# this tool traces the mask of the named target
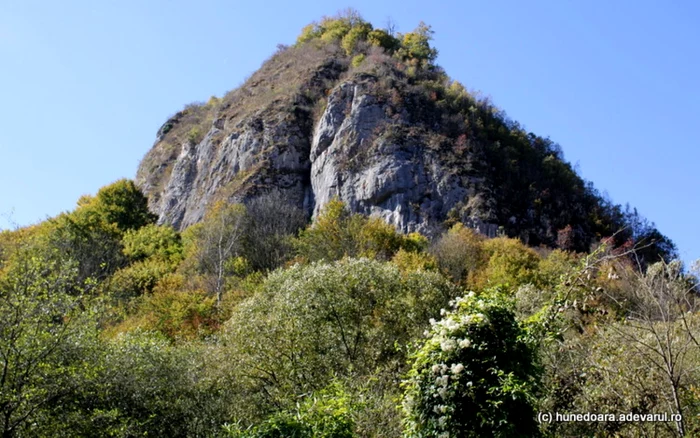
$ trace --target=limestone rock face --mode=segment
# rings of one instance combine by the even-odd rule
[[[242,201],[253,195],[255,183],[273,186],[286,192],[293,202],[303,203],[309,166],[308,155],[308,143],[298,131],[296,126],[287,124],[284,120],[272,120],[269,125],[261,119],[255,118],[224,130],[219,129],[214,123],[199,144],[183,143],[179,154],[174,162],[170,176],[164,187],[158,204],[153,206],[162,223],[167,223],[181,229],[198,222],[203,218],[208,206],[219,199]],[[263,172],[266,165],[274,172]],[[266,173],[273,175],[264,177]]]
[[[137,181],[153,200],[151,207],[163,222],[182,229],[201,220],[209,206],[217,200],[244,201],[270,188],[283,191],[288,199],[314,216],[332,199],[337,197],[353,211],[382,218],[404,232],[418,231],[430,234],[444,221],[449,211],[475,195],[478,179],[460,174],[442,164],[440,155],[425,147],[425,134],[419,131],[402,138],[400,142],[387,133],[410,128],[409,114],[405,111],[388,116],[392,108],[372,94],[378,79],[370,75],[359,75],[341,82],[330,90],[326,106],[316,123],[310,123],[299,116],[263,111],[234,123],[222,123],[221,118],[214,120],[205,136],[198,142],[186,141],[181,143],[179,152],[172,160],[171,169],[160,190],[155,194],[155,185],[143,176]],[[305,132],[304,126],[314,126],[310,133]],[[162,127],[159,133],[159,141],[163,140]]]
[[[376,78],[361,77],[343,83],[334,89],[328,100],[328,104],[315,130],[310,150],[311,170],[311,189],[315,199],[314,215],[332,198],[337,197],[353,211],[382,218],[404,232],[418,231],[429,233],[443,221],[450,209],[471,194],[461,183],[461,179],[442,166],[438,158],[424,147],[420,136],[403,141],[400,145],[383,134],[395,128],[400,129],[410,124],[406,113],[391,117],[387,116],[388,108],[368,92]]]
[[[341,82],[328,91],[327,103],[317,122],[308,120],[309,116],[260,111],[232,124],[220,117],[215,119],[201,141],[181,141],[177,155],[172,153],[169,173],[160,176],[162,182],[153,181],[157,171],[149,174],[142,163],[137,182],[150,197],[152,210],[159,215],[160,221],[182,229],[201,220],[209,206],[217,200],[244,201],[271,188],[283,191],[289,200],[315,216],[333,198],[338,197],[354,212],[380,217],[405,232],[418,231],[429,234],[444,221],[449,211],[477,194],[479,179],[457,172],[441,163],[441,156],[427,148],[425,133],[419,130],[401,138],[387,134],[411,128],[410,118],[406,110],[390,115],[392,107],[372,94],[379,78],[369,75],[359,75]],[[153,154],[166,135],[161,128]],[[179,112],[171,123],[178,123],[182,116]]]

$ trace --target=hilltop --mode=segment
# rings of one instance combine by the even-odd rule
[[[136,183],[148,195],[150,209],[159,216],[159,223],[168,223],[181,230],[202,220],[208,208],[217,201],[246,202],[272,190],[280,190],[286,198],[314,217],[333,197],[341,200],[354,212],[380,217],[404,232],[418,231],[431,236],[459,221],[492,237],[498,234],[521,238],[524,243],[584,251],[594,242],[613,235],[618,246],[631,240],[659,242],[654,250],[669,258],[674,252],[673,244],[633,211],[608,202],[564,160],[561,147],[549,139],[527,131],[488,100],[474,95],[435,64],[437,49],[431,46],[432,28],[422,23],[411,33],[397,34],[374,27],[352,11],[347,15],[323,19],[304,28],[293,46],[282,46],[242,86],[221,98],[212,97],[207,103],[191,104],[173,116],[158,131],[157,140],[138,168]]]

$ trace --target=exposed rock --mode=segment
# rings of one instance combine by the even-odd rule
[[[421,138],[412,138],[399,145],[383,137],[382,133],[394,125],[399,126],[408,124],[407,115],[395,119],[388,117],[385,106],[368,93],[367,89],[376,78],[366,76],[340,84],[329,97],[327,106],[315,131],[311,148],[311,187],[316,200],[314,215],[333,197],[337,197],[353,211],[380,217],[405,232],[419,231],[430,234],[444,219],[448,211],[460,201],[469,196],[469,191],[460,185],[460,179],[441,166],[439,160],[425,148]]]
[[[335,196],[345,203],[351,211],[379,217],[405,232],[417,231],[430,235],[446,224],[459,221],[491,237],[503,232],[534,244],[555,244],[558,230],[571,224],[582,237],[577,245],[585,249],[601,226],[589,216],[597,202],[548,140],[527,133],[502,117],[489,105],[461,95],[462,103],[447,103],[445,87],[439,97],[430,78],[421,83],[409,78],[389,55],[376,55],[373,68],[348,71],[349,58],[336,46],[307,44],[277,53],[241,87],[213,104],[189,106],[166,122],[158,132],[157,141],[139,166],[136,182],[149,197],[149,206],[161,221],[181,230],[201,220],[210,205],[217,201],[244,202],[272,189],[281,191],[287,200],[315,216]]]

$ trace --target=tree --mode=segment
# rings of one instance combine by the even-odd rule
[[[354,214],[348,211],[344,204],[338,200],[333,200],[325,206],[312,225],[301,233],[299,237],[295,242],[299,255],[310,261],[324,260],[329,261],[338,260],[344,257],[367,257],[388,260],[400,249],[411,251],[421,251],[427,246],[427,240],[419,234],[402,235],[391,225],[378,218],[368,218],[360,214]]]
[[[138,229],[134,229],[126,231],[122,240],[123,248],[123,253],[127,256],[130,261],[135,262],[153,258],[166,262],[173,265],[177,265],[181,260],[182,256],[182,244],[180,234],[169,226],[162,226],[154,224],[149,224]]]
[[[87,304],[76,293],[80,286],[77,280],[78,271],[75,262],[64,258],[55,251],[43,252],[29,246],[18,250],[0,275],[0,373],[0,427],[3,437],[33,435],[45,425],[52,408],[60,404],[80,387],[90,370],[90,350],[97,341],[96,326],[90,324],[89,313],[81,310]]]
[[[236,307],[226,326],[225,339],[229,346],[231,363],[236,363],[236,370],[240,375],[240,390],[246,389],[251,405],[257,405],[259,410],[287,407],[294,402],[296,396],[323,388],[334,377],[366,376],[379,368],[402,358],[395,345],[402,345],[421,331],[429,318],[455,294],[454,287],[436,273],[422,272],[403,274],[392,264],[362,259],[347,259],[332,263],[314,263],[306,266],[296,265],[285,271],[274,271],[268,278],[260,291]]]
[[[539,435],[534,407],[539,375],[536,352],[528,340],[527,332],[515,319],[511,303],[500,296],[500,292],[496,290],[486,297],[477,297],[473,292],[454,301],[452,310],[442,312],[443,318],[438,322],[433,320],[427,338],[411,356],[412,367],[403,385],[405,389],[403,402],[405,418],[405,437],[445,436],[460,437],[533,437]]]
[[[122,179],[100,189],[95,198],[84,198],[81,203],[83,207],[94,209],[104,220],[107,224],[115,224],[119,230],[123,232],[127,230],[140,228],[148,224],[154,223],[157,217],[148,210],[148,206],[147,199],[131,180]]]
[[[253,270],[266,271],[272,270],[281,266],[293,256],[293,238],[307,225],[307,217],[303,210],[289,203],[279,191],[275,191],[250,201],[247,205],[247,211],[243,241],[243,254]]]
[[[224,202],[219,202],[212,207],[201,223],[191,227],[187,230],[186,235],[190,241],[189,252],[188,256],[193,260],[198,271],[208,276],[211,280],[211,290],[216,297],[218,308],[221,304],[225,279],[230,272],[232,260],[242,253],[245,226],[246,208],[240,204],[228,204]]]
[[[482,247],[484,238],[475,231],[466,227],[462,224],[458,223],[436,241],[430,249],[430,251],[435,257],[442,272],[455,282],[458,283],[469,280],[473,276],[483,263],[483,252]]]
[[[661,391],[656,395],[666,402],[666,411],[679,414],[676,423],[677,436],[686,436],[688,432],[685,418],[691,417],[684,407],[684,392],[689,392],[691,387],[700,383],[700,368],[697,351],[700,346],[700,319],[698,315],[700,304],[695,283],[683,275],[681,261],[667,263],[661,261],[650,266],[645,275],[631,270],[625,271],[633,277],[627,280],[631,286],[624,296],[611,296],[625,311],[625,320],[617,324],[611,324],[610,328],[642,358],[645,366],[656,371],[662,380]]]
[[[412,32],[404,34],[402,40],[402,45],[397,54],[404,60],[414,60],[419,63],[426,64],[432,63],[436,58],[438,54],[437,49],[431,47],[430,43],[433,33],[432,28],[421,21],[416,29]]]

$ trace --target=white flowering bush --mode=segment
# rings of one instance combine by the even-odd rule
[[[425,334],[427,338],[412,355],[412,368],[404,385],[403,402],[405,437],[530,437],[539,435],[533,407],[539,374],[534,351],[526,340],[526,332],[515,319],[511,302],[497,294],[486,298],[478,297],[472,292],[451,302],[452,310],[441,310],[441,321],[430,320],[431,327]]]

